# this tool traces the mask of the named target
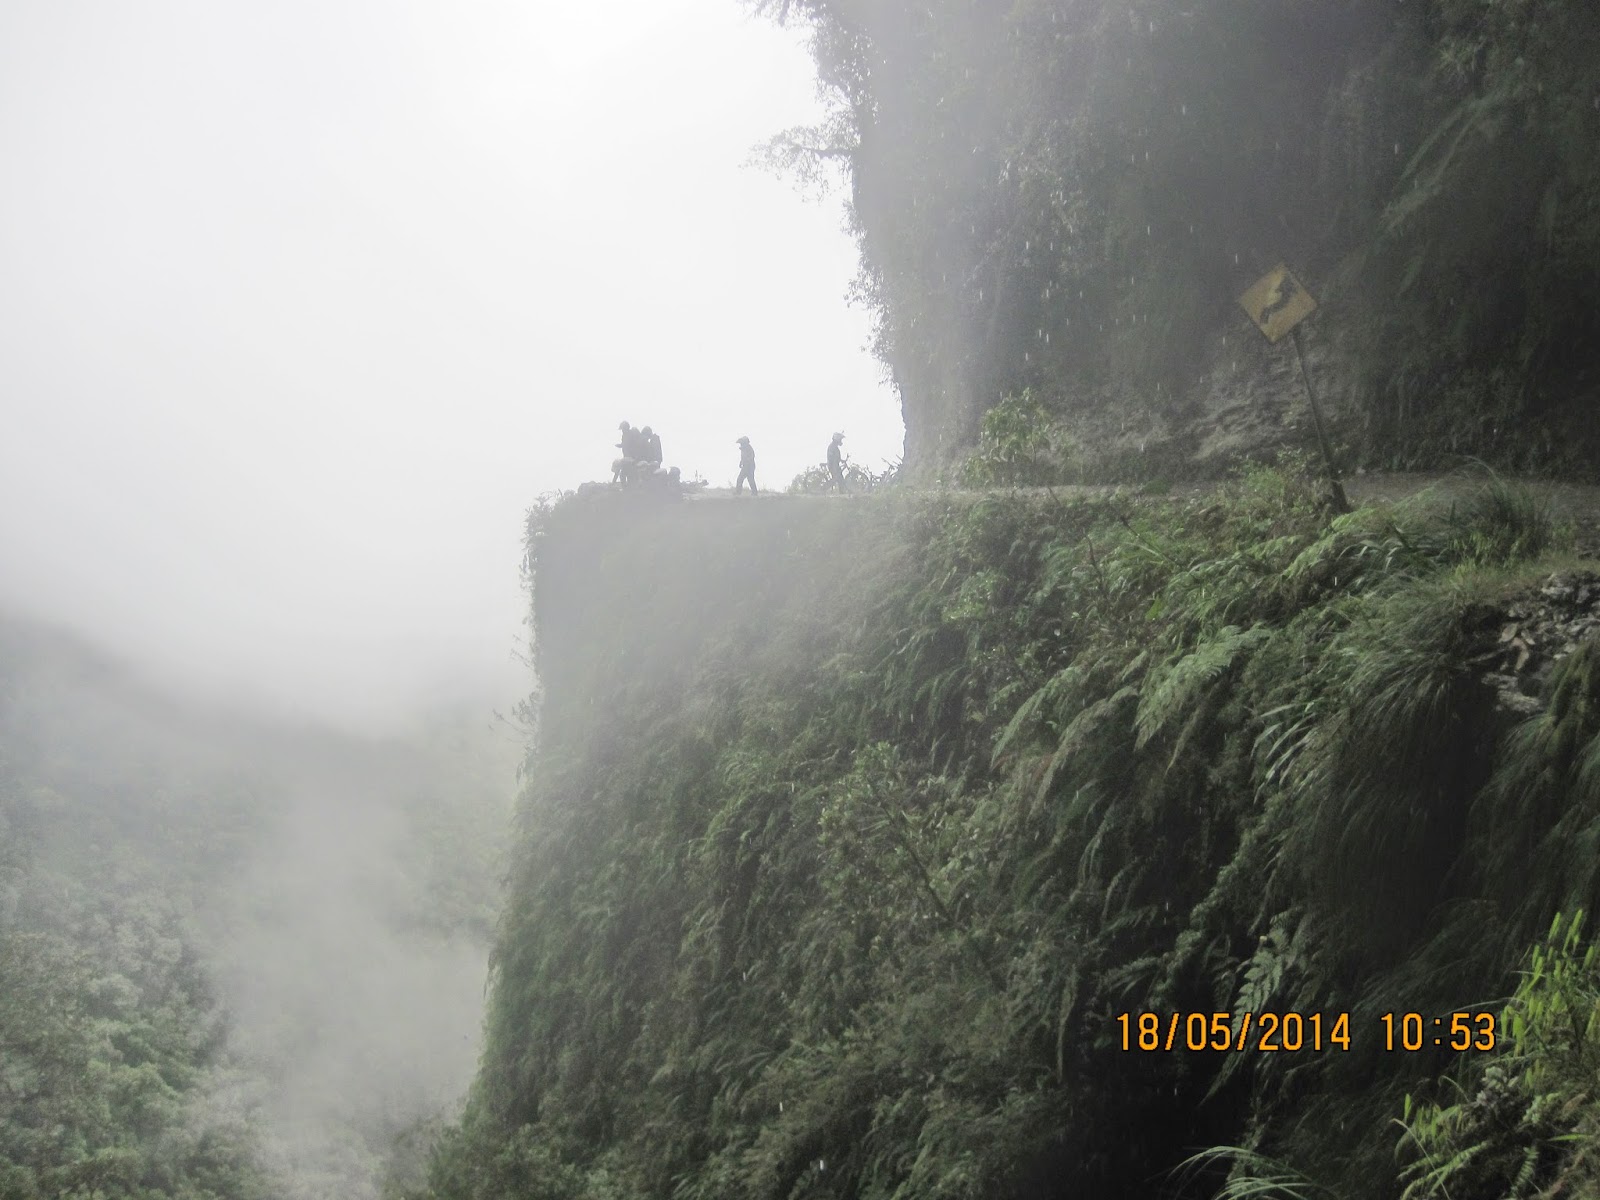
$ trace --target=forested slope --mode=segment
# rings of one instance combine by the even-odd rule
[[[1305,329],[1314,371],[1341,419],[1339,439],[1353,457],[1393,467],[1468,453],[1519,467],[1594,476],[1600,290],[1600,24],[1587,0],[1193,0],[757,0],[752,7],[808,28],[830,119],[777,138],[772,158],[805,174],[845,165],[862,266],[858,293],[879,319],[877,349],[903,394],[909,466],[951,467],[977,440],[983,415],[1006,397],[1026,395],[1056,417],[1059,441],[1078,469],[1125,478],[1133,462],[1168,472],[1209,470],[1239,454],[1303,435],[1301,386],[1287,343],[1269,349],[1234,303],[1249,282],[1284,260],[1323,302]]]
[[[653,506],[616,493],[572,499],[532,515],[529,546],[544,727],[525,790],[508,906],[497,939],[484,1060],[464,1122],[439,1143],[427,1194],[439,1197],[860,1197],[1209,1196],[1262,1179],[1308,1179],[1342,1196],[1533,1196],[1560,1179],[1567,1195],[1597,1195],[1591,1155],[1595,972],[1570,921],[1600,890],[1600,579],[1529,496],[1493,483],[1467,503],[1378,505],[1332,519],[1298,468],[1258,469],[1216,494],[1192,498],[894,495]],[[1188,1050],[1185,1020],[1171,1049],[1137,1050],[1139,1014],[1200,1013],[1238,1036],[1245,1013],[1305,1013],[1305,1049]],[[1497,1016],[1499,1050],[1458,1057],[1432,1040],[1456,1012]],[[1442,1016],[1417,1052],[1386,1048],[1382,1013]],[[1559,911],[1568,919],[1510,1010],[1518,972]],[[1311,1049],[1310,1014],[1322,1014],[1322,1049]]]
[[[408,737],[366,738],[176,699],[67,635],[0,617],[0,1199],[185,1197],[194,1200],[357,1200],[378,1195],[386,1176],[404,1178],[419,1150],[395,1145],[403,1130],[451,1112],[471,1073],[486,948],[501,872],[497,860],[516,741],[483,736],[477,717],[433,718]]]
[[[123,682],[117,672],[64,638],[0,622],[0,1196],[22,1200],[59,1196],[264,1198],[273,1193],[260,1159],[261,1138],[228,1050],[224,1011],[193,937],[197,904],[222,873],[238,866],[249,839],[270,819],[246,781],[207,754],[178,767],[170,740],[152,739],[134,748],[107,715]],[[59,670],[88,691],[104,688],[96,703],[75,713],[75,737],[62,739]],[[203,844],[205,855],[186,853],[185,838]],[[122,786],[104,768],[115,761]]]

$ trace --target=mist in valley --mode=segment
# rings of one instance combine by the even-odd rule
[[[498,1],[381,10],[358,2],[253,10],[26,0],[0,12],[0,395],[0,1006],[0,1191],[370,1197],[420,1170],[432,1129],[455,1113],[477,1062],[488,958],[527,731],[514,714],[533,687],[519,567],[524,513],[537,497],[606,474],[619,418],[656,424],[684,475],[731,482],[740,434],[753,436],[774,481],[815,462],[851,413],[852,446],[866,461],[899,456],[901,417],[866,346],[870,318],[840,303],[856,265],[838,205],[802,205],[784,181],[744,166],[754,144],[819,112],[803,40],[718,0],[540,12]]]
[[[51,934],[95,960],[96,988],[120,986],[135,1006],[161,1006],[168,981],[151,971],[149,943],[171,946],[173,962],[191,957],[212,1001],[208,1017],[219,1051],[189,1095],[184,1123],[237,1128],[276,1196],[377,1196],[407,1133],[453,1114],[475,1067],[487,952],[503,871],[501,852],[522,744],[518,731],[481,705],[437,712],[388,737],[367,737],[194,705],[169,696],[70,638],[12,621],[0,639],[7,848],[26,857],[7,877],[7,934]],[[101,943],[132,947],[126,970],[96,952]],[[138,1052],[111,1035],[120,1062],[138,1062]]]
[[[280,790],[278,820],[221,895],[218,912],[202,915],[201,928],[219,991],[228,1000],[234,1052],[256,1078],[265,1137],[265,1160],[293,1196],[370,1195],[403,1132],[428,1119],[453,1112],[476,1063],[490,921],[502,872],[498,860],[515,762],[500,734],[478,730],[470,748],[479,763],[442,762],[407,742],[333,747],[302,762],[291,757],[270,785]]]

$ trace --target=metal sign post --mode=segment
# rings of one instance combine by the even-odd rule
[[[1305,362],[1299,325],[1317,306],[1313,297],[1282,263],[1253,283],[1239,299],[1239,303],[1271,344],[1276,344],[1285,334],[1292,333],[1297,360],[1308,397],[1316,434],[1327,472],[1333,501],[1339,513],[1348,513],[1351,509],[1335,465],[1311,379]]]

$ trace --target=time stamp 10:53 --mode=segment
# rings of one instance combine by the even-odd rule
[[[1350,1013],[1250,1012],[1238,1013],[1122,1013],[1115,1016],[1117,1048],[1123,1051],[1220,1051],[1243,1052],[1350,1051],[1352,1044]],[[1456,1011],[1435,1017],[1413,1012],[1380,1014],[1372,1031],[1385,1051],[1414,1052],[1441,1047],[1460,1052],[1471,1050],[1492,1051],[1497,1047],[1497,1021],[1494,1013]]]

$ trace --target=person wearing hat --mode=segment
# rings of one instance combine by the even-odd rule
[[[615,445],[622,453],[622,457],[611,462],[611,483],[627,483],[627,475],[629,475],[629,460],[633,456],[627,452],[634,436],[634,429],[626,420],[617,424],[623,439]]]
[[[842,466],[842,456],[841,443],[844,437],[843,432],[836,432],[833,436],[827,451],[827,468],[835,490],[841,493],[845,491],[845,481]]]
[[[621,432],[621,439],[618,445],[624,458],[634,461],[641,461],[646,457],[645,450],[645,438],[642,431],[632,428],[627,421],[621,421],[618,428]]]
[[[736,442],[740,447],[740,470],[736,486],[736,492],[742,494],[744,484],[747,479],[753,496],[758,494],[754,475],[755,465],[755,457],[753,448],[748,437],[741,436]]]
[[[645,431],[631,427],[630,423],[625,420],[618,425],[621,436],[618,446],[622,457],[613,464],[613,481],[628,484],[637,480],[648,457],[648,444]]]

